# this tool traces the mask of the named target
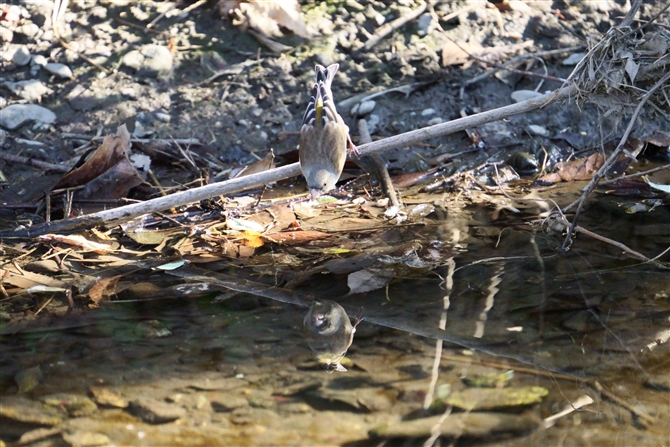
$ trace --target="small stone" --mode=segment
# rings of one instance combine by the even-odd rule
[[[40,27],[35,24],[31,22],[28,22],[16,28],[16,32],[24,35],[29,39],[33,39],[40,31]]]
[[[417,24],[417,34],[420,36],[424,36],[429,33],[431,23],[433,19],[431,13],[423,13],[419,18]]]
[[[4,43],[8,43],[12,42],[13,38],[13,32],[9,29],[3,26],[0,26],[0,41]]]
[[[0,115],[0,126],[1,126],[9,130],[13,130],[29,122],[36,122],[42,124],[51,124],[55,122],[57,116],[51,111],[44,107],[32,104],[13,104],[3,109]]]
[[[70,93],[66,96],[71,107],[76,110],[88,110],[93,108],[98,105],[98,100],[91,91],[79,84],[74,87]]]
[[[33,55],[32,58],[31,64],[41,66],[46,66],[48,62],[46,58],[42,55]]]
[[[180,406],[160,401],[150,398],[139,398],[130,402],[130,411],[145,422],[155,424],[170,422],[178,419],[186,415],[185,409]]]
[[[38,402],[33,401],[23,397],[15,396],[7,396],[0,399],[0,415],[3,420],[3,425],[7,424],[6,419],[18,422],[47,426],[51,426],[59,424],[66,417],[65,412],[52,407],[48,407]]]
[[[19,47],[13,52],[12,56],[12,60],[16,65],[20,66],[24,66],[28,64],[32,59],[29,51],[27,47],[24,45]],[[11,52],[11,49],[8,51]]]
[[[442,123],[443,121],[444,120],[440,117],[436,117],[434,118],[433,118],[427,122],[427,125],[430,126]]]
[[[355,117],[362,117],[368,114],[373,111],[376,105],[376,102],[372,100],[367,100],[357,104],[351,109],[351,115]]]
[[[235,410],[237,408],[245,407],[249,406],[249,402],[246,398],[239,396],[231,396],[227,394],[221,394],[216,396],[209,401],[214,411],[219,412],[226,412]]]
[[[127,408],[129,405],[129,403],[124,397],[108,388],[100,387],[91,387],[90,390],[94,398],[95,402],[99,405],[114,407],[119,408]]]
[[[550,134],[549,130],[542,126],[538,125],[529,125],[527,128],[528,132],[532,135],[545,137],[549,137],[551,135]]]
[[[74,432],[67,432],[62,435],[64,441],[66,441],[69,445],[79,447],[89,447],[106,446],[111,444],[110,440],[105,434],[85,431],[76,431]]]
[[[380,122],[380,118],[379,116],[375,114],[371,114],[366,121],[368,126],[368,130],[370,134],[374,134],[377,130],[377,128]]]
[[[53,91],[41,82],[36,79],[16,82],[6,82],[4,85],[16,95],[30,102],[41,102],[42,96],[52,93]]]
[[[71,69],[66,65],[58,63],[48,63],[43,67],[51,73],[62,78],[72,79],[73,75]]]
[[[156,111],[155,116],[157,120],[165,123],[169,123],[171,119],[171,117],[169,114],[161,112],[157,112]]]
[[[428,109],[424,109],[421,113],[421,115],[425,117],[428,116],[433,115],[437,113],[435,109],[431,108],[426,108]]]
[[[122,87],[119,92],[123,95],[132,99],[136,99],[138,96],[137,92],[135,88],[131,86],[126,86],[128,87]]]
[[[244,127],[249,128],[250,126],[250,122],[244,119],[239,119],[241,120],[238,120],[237,124]]]
[[[123,57],[122,62],[125,65],[136,70],[139,75],[149,77],[157,77],[169,75],[172,71],[173,59],[172,55],[166,47],[158,45],[146,45],[139,49],[128,53]]]
[[[530,90],[519,90],[511,93],[511,99],[516,103],[524,101],[530,99],[536,98],[543,95],[541,93]]]
[[[90,415],[98,411],[97,405],[90,399],[86,396],[68,393],[57,393],[49,395],[40,398],[45,404],[62,408],[67,411],[70,416],[75,417],[81,417]]]
[[[567,66],[572,66],[576,65],[584,58],[585,54],[586,53],[574,53],[562,61],[562,65]]]

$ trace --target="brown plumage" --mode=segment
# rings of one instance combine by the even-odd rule
[[[304,114],[300,142],[299,153],[301,170],[304,176],[313,199],[324,193],[334,189],[343,169],[347,154],[347,143],[349,131],[341,116],[337,113],[331,89],[331,85],[335,74],[339,68],[339,64],[333,64],[326,68],[320,65],[315,66],[316,82],[313,88],[311,99]]]

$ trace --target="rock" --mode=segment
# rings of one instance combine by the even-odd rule
[[[76,447],[86,447],[107,446],[112,444],[110,440],[105,434],[86,431],[75,431],[73,432],[67,432],[62,435],[64,441],[65,441],[70,445]]]
[[[423,36],[427,35],[430,30],[430,28],[432,21],[432,15],[429,13],[423,13],[419,18],[417,24],[417,33],[419,36]]]
[[[372,100],[367,100],[357,104],[350,110],[351,116],[358,117],[362,117],[368,114],[373,111],[376,105],[376,102]]]
[[[100,387],[91,387],[90,391],[98,405],[108,406],[112,407],[121,408],[127,408],[129,405],[129,403],[124,397],[108,388]]]
[[[477,412],[479,413],[452,413],[442,422],[442,416],[437,416],[395,423],[382,426],[370,430],[369,435],[374,438],[421,438],[429,437],[433,434],[433,430],[437,428],[441,436],[449,438],[472,438],[489,439],[505,434],[517,434],[530,432],[540,427],[540,421],[524,416],[500,413]]]
[[[527,128],[528,132],[532,135],[537,136],[548,137],[550,136],[550,132],[545,127],[538,125],[529,125]]]
[[[424,109],[421,113],[421,115],[425,117],[428,116],[433,115],[437,113],[435,109],[431,108],[426,108],[428,109]]]
[[[520,90],[513,92],[511,95],[511,99],[516,103],[541,96],[543,95],[541,93],[530,90]]]
[[[0,26],[0,41],[4,43],[8,43],[12,42],[13,38],[13,32],[9,29],[3,26]]]
[[[442,123],[443,121],[444,120],[440,117],[436,117],[434,118],[433,118],[427,122],[427,125],[430,126]]]
[[[41,55],[33,55],[32,58],[31,64],[41,66],[43,66],[47,65],[48,61],[45,56]]]
[[[541,402],[542,398],[548,395],[548,390],[542,387],[536,386],[527,386],[523,387],[503,388],[471,388],[451,393],[444,401],[447,404],[468,411],[482,411],[503,408],[507,409],[515,407],[523,407]]]
[[[128,53],[123,57],[122,62],[125,65],[136,70],[139,75],[149,77],[159,77],[168,75],[172,72],[173,59],[172,55],[166,47],[158,45],[146,45],[141,48]]]
[[[55,122],[57,116],[51,111],[44,107],[32,104],[15,104],[4,108],[0,114],[0,126],[9,130],[13,130],[29,122],[34,122],[42,124],[51,124]]]
[[[93,108],[98,105],[98,100],[91,91],[82,86],[83,85],[77,84],[67,96],[68,101],[71,107],[76,110],[88,110]]]
[[[171,118],[171,117],[169,114],[161,112],[156,112],[155,115],[156,119],[161,122],[168,123],[170,122]]]
[[[98,409],[96,404],[91,399],[86,396],[68,393],[57,393],[55,394],[47,395],[40,398],[41,401],[50,406],[62,408],[67,411],[70,416],[77,417],[87,416],[97,412]]]
[[[645,386],[654,389],[667,392],[670,392],[670,376],[661,374],[660,375],[650,376],[645,382]]]
[[[66,65],[58,63],[48,63],[43,67],[51,73],[62,78],[72,79],[73,75],[71,69]]]
[[[30,102],[41,102],[42,96],[54,92],[41,82],[34,79],[32,80],[28,80],[16,82],[5,82],[4,85],[16,95]]]
[[[147,423],[157,424],[170,422],[178,419],[186,415],[185,409],[180,406],[159,401],[155,399],[143,397],[144,398],[138,398],[130,402],[129,408],[132,413]]]
[[[225,391],[241,387],[247,385],[247,381],[235,378],[222,378],[218,379],[205,379],[193,381],[188,386],[197,390],[204,391]]]
[[[7,396],[0,399],[0,415],[4,420],[9,419],[16,422],[46,426],[52,426],[61,423],[66,416],[65,412],[52,407],[48,407],[42,404],[23,397],[15,396]],[[8,425],[5,421],[2,426]]]
[[[583,59],[586,54],[584,53],[574,53],[562,61],[562,65],[567,66],[572,66],[576,65]]]
[[[221,394],[216,396],[211,399],[210,403],[214,411],[219,412],[225,412],[232,411],[238,408],[245,407],[249,406],[249,402],[246,398],[239,396],[230,396],[229,394],[225,394]]]
[[[7,53],[5,58],[9,57],[16,65],[20,66],[24,66],[28,64],[31,60],[31,56],[29,50],[24,44],[23,46],[11,46],[15,48],[8,49]]]
[[[377,128],[380,122],[380,118],[379,116],[375,114],[371,114],[366,121],[368,126],[368,130],[370,134],[374,134],[377,130]]]
[[[36,37],[40,31],[40,27],[32,22],[27,22],[16,28],[17,33],[25,35],[28,39],[32,39]]]

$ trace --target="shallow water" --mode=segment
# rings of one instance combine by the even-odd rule
[[[369,430],[431,415],[457,418],[463,411],[444,402],[455,395],[478,396],[484,389],[479,378],[503,375],[493,389],[522,390],[529,386],[544,387],[548,393],[533,403],[505,403],[488,410],[517,418],[504,428],[468,434],[437,442],[476,445],[494,441],[501,445],[670,445],[670,348],[670,276],[666,270],[623,256],[620,250],[580,235],[568,252],[558,251],[563,238],[548,236],[520,220],[490,221],[486,210],[473,210],[424,228],[409,228],[394,235],[395,240],[442,241],[434,246],[448,247],[441,266],[423,275],[395,281],[386,289],[348,296],[345,275],[319,275],[297,288],[294,297],[315,296],[339,301],[351,317],[364,316],[343,364],[348,372],[328,374],[315,362],[302,333],[303,307],[262,298],[243,310],[232,310],[208,297],[191,300],[166,300],[119,304],[40,322],[13,334],[3,327],[0,384],[4,408],[27,404],[6,399],[16,395],[37,401],[55,392],[94,397],[98,410],[70,412],[50,435],[25,445],[85,445],[96,434],[97,445],[423,445],[427,436],[401,440],[371,439]],[[592,231],[623,242],[652,257],[670,245],[670,235],[665,227],[670,220],[668,208],[631,216],[595,205],[581,223]],[[48,425],[3,418],[1,439],[10,445],[24,432]],[[169,405],[165,422],[152,421],[132,401],[147,397]],[[559,412],[583,394],[595,401],[545,427],[541,420]],[[242,272],[248,279],[269,284],[273,278]],[[104,390],[119,400],[99,398]],[[423,410],[426,401],[434,402],[430,410]],[[464,411],[479,414],[481,407]]]

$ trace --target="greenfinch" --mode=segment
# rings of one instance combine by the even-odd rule
[[[300,167],[307,184],[312,199],[335,188],[336,183],[342,173],[347,155],[347,142],[349,138],[349,128],[345,125],[341,116],[337,113],[331,89],[333,79],[340,64],[332,64],[326,68],[317,64],[315,68],[316,78],[310,101],[304,114],[301,132],[299,151]]]

